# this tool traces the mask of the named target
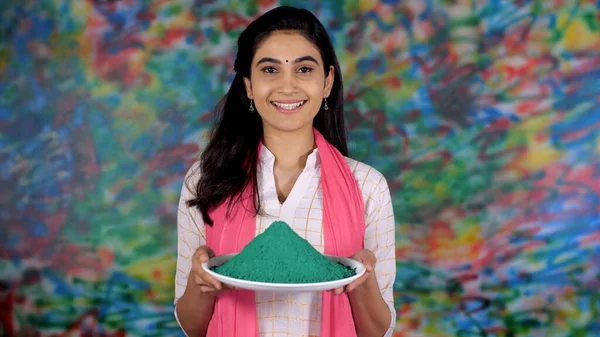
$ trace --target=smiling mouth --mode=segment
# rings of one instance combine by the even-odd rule
[[[305,100],[301,100],[303,101],[291,102],[284,102],[286,103],[281,102],[271,101],[271,103],[275,106],[280,109],[289,110],[293,110],[297,109],[302,106],[308,101]]]

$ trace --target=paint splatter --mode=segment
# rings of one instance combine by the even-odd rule
[[[176,205],[183,175],[203,145],[212,107],[226,90],[233,64],[235,38],[249,21],[279,3],[307,7],[320,17],[330,31],[344,72],[349,143],[353,156],[376,167],[389,179],[397,219],[396,336],[593,336],[600,328],[600,216],[600,145],[600,9],[597,1],[357,1],[191,1],[8,1],[0,10],[0,192],[2,235],[0,239],[0,332],[4,335],[182,336],[172,314]]]

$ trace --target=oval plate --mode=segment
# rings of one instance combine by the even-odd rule
[[[350,277],[338,280],[315,283],[273,283],[250,281],[230,277],[219,274],[209,269],[215,266],[221,265],[237,254],[227,254],[225,255],[217,256],[202,264],[202,268],[213,277],[222,283],[242,289],[258,291],[289,292],[314,292],[330,290],[347,285],[361,276],[366,272],[364,265],[353,259],[330,255],[323,255],[331,261],[340,263],[351,268],[356,268],[356,274]]]

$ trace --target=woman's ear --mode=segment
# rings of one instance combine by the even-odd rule
[[[244,82],[247,96],[249,99],[253,99],[252,90],[251,82],[249,78],[245,77],[243,78]]]
[[[333,66],[330,66],[328,75],[326,76],[325,81],[324,94],[323,92],[324,98],[327,98],[330,94],[334,82],[335,76],[335,71]]]

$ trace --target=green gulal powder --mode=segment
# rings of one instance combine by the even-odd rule
[[[356,274],[355,269],[331,261],[318,251],[307,241],[294,232],[285,222],[277,221],[271,224],[264,232],[254,238],[251,242],[247,244],[241,252],[222,265],[213,267],[212,270],[223,275],[249,281],[253,281],[273,283],[307,283],[331,281],[349,277]]]

